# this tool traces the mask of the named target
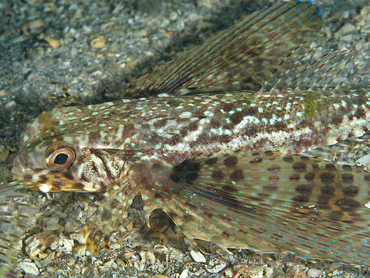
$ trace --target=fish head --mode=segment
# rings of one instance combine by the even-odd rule
[[[125,164],[125,154],[121,150],[112,148],[111,141],[109,137],[102,118],[92,117],[94,110],[99,110],[102,105],[88,107],[70,107],[58,108],[44,112],[29,123],[22,134],[19,151],[14,161],[11,171],[12,176],[20,183],[31,189],[46,192],[68,191],[81,192],[105,192],[108,186],[114,186],[119,178]]]

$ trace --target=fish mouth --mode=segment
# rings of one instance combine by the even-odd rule
[[[65,171],[52,170],[41,168],[36,168],[31,171],[18,162],[19,166],[15,168],[14,163],[10,168],[10,173],[15,183],[23,188],[25,188],[36,191],[40,191],[45,193],[50,192],[58,192],[62,191],[75,192],[105,192],[107,187],[107,181],[97,176],[90,180],[80,178],[70,171]]]
[[[106,185],[101,182],[91,182],[75,180],[68,179],[63,173],[59,172],[55,173],[46,174],[36,178],[24,179],[15,176],[13,184],[23,188],[25,188],[46,193],[51,192],[59,192],[63,191],[74,192],[106,192]]]

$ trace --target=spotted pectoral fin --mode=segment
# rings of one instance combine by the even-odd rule
[[[330,163],[318,158],[303,157],[298,155],[288,156],[276,152],[258,153],[237,152],[227,156],[203,158],[193,157],[172,168],[167,181],[156,189],[155,198],[162,200],[165,205],[163,208],[189,237],[211,241],[227,247],[244,248],[251,248],[262,252],[285,251],[308,257],[323,257],[344,262],[370,264],[369,259],[370,245],[367,240],[370,235],[369,227],[370,219],[368,211],[370,198],[368,194],[370,175],[360,167]]]
[[[29,227],[25,227],[22,223],[30,216],[27,213],[31,205],[19,201],[15,202],[11,200],[21,198],[30,197],[29,195],[14,191],[24,187],[17,182],[0,185],[0,209],[1,207],[0,217],[0,277],[19,277],[20,271],[17,267],[17,262],[18,254],[20,249],[14,247],[19,245],[22,236]]]
[[[126,164],[127,170],[124,177],[120,183],[108,189],[104,195],[102,200],[98,201],[99,206],[96,212],[91,217],[84,227],[84,235],[88,235],[87,240],[87,249],[97,254],[101,240],[103,240],[105,248],[109,251],[109,237],[116,232],[121,231],[123,223],[125,222],[130,207],[135,196],[141,195],[144,202],[144,209],[146,213],[146,220],[149,225],[149,216],[152,211],[157,208],[164,208],[164,201],[156,195],[156,191],[161,192],[161,188],[166,185],[172,166],[165,162],[150,158],[143,158],[142,160]]]
[[[153,95],[164,93],[172,95],[180,94],[201,93],[238,90],[259,89],[273,72],[276,73],[276,67],[287,54],[292,54],[279,69],[283,69],[295,62],[295,52],[290,53],[297,46],[312,38],[318,39],[316,32],[322,25],[321,13],[318,8],[309,2],[289,1],[277,4],[269,8],[257,11],[242,21],[214,37],[204,44],[186,52],[176,60],[156,69],[151,73],[134,81],[123,97],[135,97]],[[304,44],[300,49],[307,52],[308,45]]]
[[[113,233],[122,231],[123,225],[127,217],[127,214],[132,201],[139,192],[135,185],[128,182],[126,182],[121,185],[116,185],[106,191],[101,200],[97,201],[97,205],[99,206],[88,221],[83,229],[84,236],[88,235],[86,244],[89,251],[96,254],[99,250],[99,245],[103,239],[104,246],[108,251],[110,250],[109,239]]]

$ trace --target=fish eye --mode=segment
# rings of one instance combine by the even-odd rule
[[[47,167],[53,170],[64,170],[69,168],[73,163],[75,159],[75,152],[73,148],[69,146],[66,146],[66,144],[61,144],[61,142],[56,142],[51,146],[49,147],[46,153],[46,161]]]

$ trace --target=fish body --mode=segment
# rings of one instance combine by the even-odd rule
[[[61,174],[58,169],[45,167],[45,163],[54,150],[70,145],[75,153],[75,161],[67,170],[73,176],[66,178],[66,184],[53,186],[43,191],[73,190],[66,185],[78,180],[82,183],[77,190],[105,191],[107,183],[117,183],[123,169],[128,162],[138,161],[143,157],[150,157],[167,162],[174,166],[199,153],[206,157],[214,153],[222,155],[241,150],[249,153],[259,151],[279,151],[285,154],[299,153],[320,146],[328,145],[334,141],[338,142],[355,134],[363,135],[370,128],[368,114],[370,93],[365,90],[312,92],[287,89],[270,93],[262,93],[238,92],[207,95],[175,96],[165,98],[157,97],[128,100],[121,100],[96,105],[59,108],[45,112],[29,124],[22,136],[20,153],[15,160],[12,174],[30,180],[36,179],[37,183],[49,175],[55,180],[55,175]],[[91,156],[95,158],[94,163],[103,167],[99,174],[106,173],[102,176],[94,175],[93,170],[89,165]],[[316,94],[316,103],[312,106],[312,97]]]
[[[21,146],[11,172],[20,183],[29,188],[46,192],[66,191],[85,192],[105,192],[100,207],[85,226],[84,232],[89,234],[88,245],[98,246],[100,241],[119,229],[133,198],[138,194],[142,194],[147,214],[156,208],[162,208],[189,237],[212,241],[224,247],[237,248],[250,248],[262,252],[282,251],[315,258],[326,258],[348,263],[369,265],[370,246],[369,241],[369,188],[370,176],[363,167],[339,164],[321,157],[303,156],[302,153],[365,134],[370,128],[369,114],[370,98],[369,88],[334,89],[326,88],[316,90],[285,87],[268,91],[260,89],[278,66],[285,56],[291,56],[298,45],[313,37],[322,23],[320,11],[309,2],[288,1],[257,12],[214,38],[167,65],[135,81],[125,97],[138,97],[95,105],[58,108],[45,112],[28,124],[21,138]],[[287,59],[283,65],[294,67],[294,63]],[[269,34],[276,39],[269,41]]]

